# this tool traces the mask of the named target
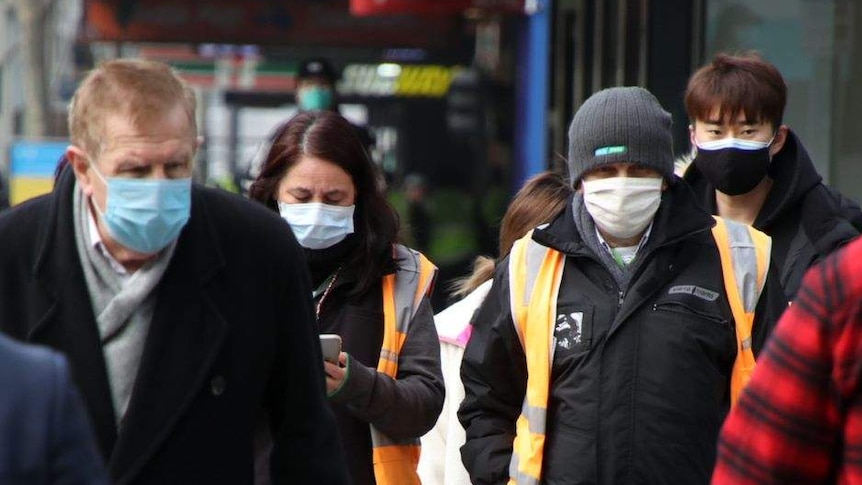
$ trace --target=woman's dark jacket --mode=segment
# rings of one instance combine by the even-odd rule
[[[353,485],[375,485],[369,424],[395,439],[418,438],[433,427],[442,409],[444,394],[438,339],[429,298],[424,298],[412,321],[398,361],[398,373],[396,380],[376,370],[383,340],[383,327],[382,280],[360,296],[353,293],[361,270],[348,268],[339,276],[320,308],[318,325],[321,333],[331,333],[342,335],[343,351],[351,356],[346,383],[330,399],[336,418]],[[316,283],[325,284],[319,274]],[[396,261],[386,265],[394,269]],[[321,265],[337,268],[336,264]],[[312,275],[321,273],[313,270]]]

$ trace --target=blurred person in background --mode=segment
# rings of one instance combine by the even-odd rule
[[[498,264],[491,288],[476,315],[460,371],[466,394],[457,416],[467,432],[461,457],[474,485],[503,484],[536,485],[648,483],[656,485],[707,484],[714,466],[716,441],[721,423],[786,302],[775,277],[769,275],[769,238],[745,225],[713,218],[696,203],[688,186],[673,174],[671,118],[649,91],[638,87],[616,87],[594,93],[577,109],[569,129],[568,168],[575,193],[561,215],[515,242],[507,258]]]
[[[278,217],[241,197],[192,184],[193,161],[199,144],[194,93],[168,65],[152,61],[121,59],[102,63],[82,81],[72,99],[69,112],[70,146],[52,192],[0,213],[0,329],[15,338],[43,344],[64,352],[88,412],[100,450],[113,482],[132,485],[179,483],[186,485],[222,483],[250,484],[254,475],[253,434],[261,415],[266,414],[275,440],[270,471],[273,484],[345,484],[347,479],[334,419],[325,402],[325,384],[304,257],[295,237]]]
[[[325,369],[329,401],[336,416],[353,485],[418,485],[419,438],[434,425],[444,401],[444,389],[440,366],[439,345],[429,300],[437,269],[420,253],[397,243],[398,217],[379,188],[377,170],[348,121],[332,111],[306,111],[292,118],[274,131],[260,175],[251,188],[250,197],[282,216],[305,249],[311,277],[319,332],[340,335],[344,346],[337,363],[320,362]]]
[[[340,73],[327,58],[320,57],[314,57],[301,60],[297,76],[297,84],[295,94],[296,105],[300,111],[326,110],[339,113],[339,99],[336,84],[340,77]],[[365,149],[373,158],[376,141],[374,136],[368,127],[351,123]]]
[[[806,273],[794,304],[787,309],[766,345],[750,382],[725,422],[719,438],[717,463],[712,481],[716,485],[843,484],[862,484],[862,239],[858,238],[813,267]]]
[[[0,428],[0,482],[4,485],[108,485],[108,479],[102,459],[98,452],[88,418],[82,402],[69,376],[66,360],[61,354],[43,347],[21,344],[0,334]]]
[[[337,96],[335,85],[340,76],[331,63],[326,58],[309,58],[301,61],[297,76],[297,82],[295,94],[296,104],[300,111],[326,110],[337,111]]]
[[[857,204],[824,184],[800,138],[782,122],[787,98],[787,87],[778,69],[756,54],[732,55],[721,53],[691,76],[685,95],[685,105],[690,121],[690,140],[695,154],[683,177],[693,188],[698,200],[713,214],[751,225],[772,237],[773,245],[772,256],[788,301],[795,296],[803,275],[812,264],[855,237],[862,228],[862,212]]]
[[[461,461],[460,448],[465,443],[465,433],[457,417],[457,410],[464,396],[464,387],[461,381],[460,370],[464,349],[470,337],[472,318],[491,287],[496,261],[486,256],[478,256],[475,261],[472,274],[455,282],[453,296],[460,300],[434,316],[441,347],[441,362],[446,390],[443,411],[434,428],[422,438],[422,453],[419,465],[419,472],[423,485],[470,485],[469,477]],[[574,190],[561,175],[548,171],[534,176],[528,180],[512,199],[501,221],[499,232],[499,260],[507,255],[514,242],[536,226],[551,221],[564,210]]]
[[[417,249],[424,252],[428,251],[433,230],[432,225],[432,219],[428,205],[428,193],[429,189],[427,180],[423,175],[416,173],[411,173],[404,177],[403,186],[407,203],[407,221],[410,237],[413,246]]]

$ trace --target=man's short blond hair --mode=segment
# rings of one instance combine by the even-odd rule
[[[177,106],[183,106],[189,119],[192,140],[197,139],[196,110],[196,99],[193,91],[170,66],[159,62],[137,59],[119,59],[102,63],[87,75],[73,96],[69,106],[68,123],[72,143],[96,157],[100,154],[105,121],[110,113],[129,116],[135,126],[145,126],[158,120]]]

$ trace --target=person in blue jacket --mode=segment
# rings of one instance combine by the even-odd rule
[[[18,343],[0,334],[0,431],[0,483],[7,485],[49,485],[56,484],[79,485],[108,485],[108,481],[103,462],[98,453],[91,428],[80,397],[69,376],[65,357],[46,348]]]

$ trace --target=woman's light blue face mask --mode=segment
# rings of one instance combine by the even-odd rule
[[[153,254],[163,249],[179,237],[180,232],[190,218],[191,198],[191,178],[171,179],[137,179],[114,177],[105,177],[90,160],[90,166],[99,178],[106,184],[107,190],[106,206],[104,210],[93,204],[111,237],[124,247],[143,254]]]
[[[308,249],[322,249],[330,247],[342,241],[350,234],[354,232],[354,219],[355,205],[341,206],[313,202],[305,203],[287,203],[278,201],[278,208],[281,215],[290,225],[300,245]]]

